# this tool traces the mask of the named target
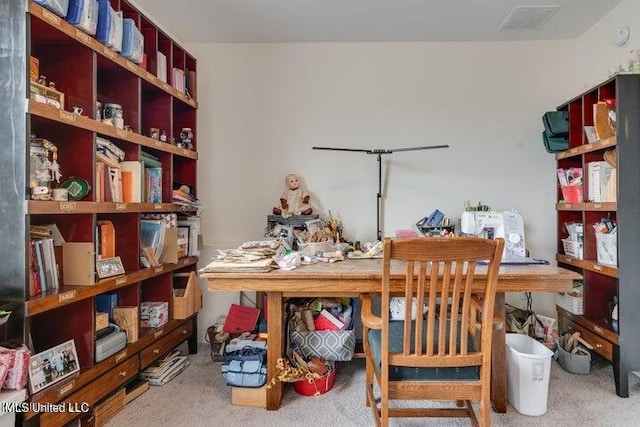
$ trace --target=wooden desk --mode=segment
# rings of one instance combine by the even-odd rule
[[[376,292],[381,287],[381,260],[348,260],[331,264],[323,263],[302,266],[292,271],[273,270],[267,273],[201,273],[200,277],[207,278],[209,282],[208,289],[212,291],[255,291],[266,292],[267,296],[268,369],[267,378],[271,379],[276,373],[276,361],[284,352],[284,320],[283,305],[285,298],[296,297],[340,296],[357,296],[361,293]],[[495,308],[496,321],[493,338],[492,373],[492,399],[494,411],[502,413],[506,412],[506,361],[504,317],[505,313],[505,292],[555,292],[572,290],[574,279],[581,279],[580,275],[572,271],[551,265],[518,265],[516,266],[501,266]],[[279,409],[282,393],[282,383],[267,390],[267,409],[274,410]],[[486,266],[477,266],[475,283],[480,285],[486,274]],[[395,284],[400,292],[402,288],[401,272],[398,268]],[[392,285],[395,276],[392,272]]]

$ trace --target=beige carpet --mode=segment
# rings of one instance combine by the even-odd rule
[[[297,426],[324,427],[368,427],[373,425],[372,416],[364,404],[364,368],[363,359],[340,365],[333,390],[316,398],[298,395],[290,384],[286,386],[281,409],[277,411],[231,405],[231,394],[220,372],[220,363],[211,362],[209,347],[202,345],[196,355],[190,356],[190,365],[176,378],[166,385],[154,387],[128,405],[108,423],[106,427],[153,426],[237,426],[290,427]],[[600,359],[595,359],[589,375],[576,375],[565,372],[556,362],[552,360],[548,395],[547,414],[540,416],[522,416],[510,404],[506,414],[491,413],[493,426],[550,426],[611,427],[640,425],[640,379],[632,378],[630,398],[624,399],[616,397],[611,366]],[[454,419],[422,420],[403,419],[393,421],[391,426],[450,426],[469,425],[466,421]],[[538,399],[534,394],[531,399]]]

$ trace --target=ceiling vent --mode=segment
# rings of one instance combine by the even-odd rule
[[[544,24],[561,6],[515,6],[511,11],[499,28],[500,31],[521,30],[536,30],[541,28]]]

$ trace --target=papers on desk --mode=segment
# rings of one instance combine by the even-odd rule
[[[262,259],[252,261],[230,262],[219,260],[214,260],[206,266],[199,270],[201,273],[214,272],[267,272],[274,268],[274,264],[272,258]]]
[[[246,242],[237,249],[218,250],[218,256],[207,265],[198,271],[202,273],[215,272],[266,272],[276,267],[272,257],[276,254],[276,248],[271,244],[257,245],[256,242]]]

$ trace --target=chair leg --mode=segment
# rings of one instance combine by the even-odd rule
[[[380,426],[383,427],[388,427],[389,423],[389,401],[387,397],[382,395],[380,405]]]
[[[482,427],[491,427],[490,410],[491,404],[486,394],[481,397],[479,407],[479,425]]]
[[[373,387],[373,366],[371,361],[368,357],[365,362],[365,384],[367,388],[371,388],[372,391]],[[375,407],[375,402],[370,402],[369,399],[366,399],[366,406],[374,405]]]

